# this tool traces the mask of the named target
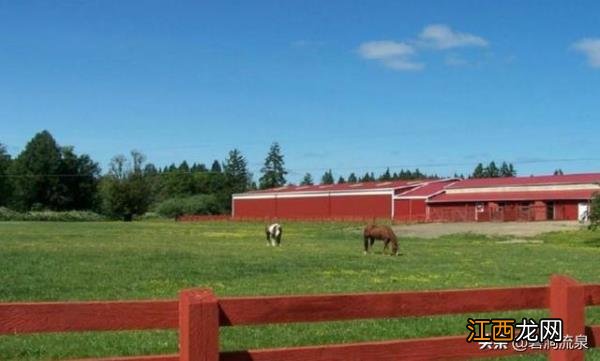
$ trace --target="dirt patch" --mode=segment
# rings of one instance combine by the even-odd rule
[[[409,237],[434,238],[450,234],[467,233],[523,237],[533,237],[542,233],[557,231],[576,230],[583,226],[576,221],[554,221],[550,222],[512,222],[498,223],[494,222],[478,223],[436,223],[401,225],[396,225],[392,227],[399,237]]]

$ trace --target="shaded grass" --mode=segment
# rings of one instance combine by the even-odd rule
[[[147,299],[177,298],[179,289],[193,287],[212,287],[219,296],[412,290],[548,284],[549,275],[557,273],[570,275],[583,282],[600,283],[598,233],[586,231],[555,233],[538,236],[544,243],[505,244],[496,242],[501,239],[468,234],[446,236],[436,239],[400,238],[401,257],[362,255],[360,227],[349,223],[285,223],[283,246],[279,248],[266,247],[263,237],[263,224],[226,222],[182,224],[162,221],[158,222],[114,223],[109,222],[77,223],[7,222],[0,224],[0,301]],[[466,315],[250,327],[223,328],[221,342],[224,350],[435,336],[465,333]],[[39,360],[97,356],[172,353],[177,350],[177,337],[174,331],[147,331],[11,336],[0,336],[0,360]],[[599,308],[589,308],[587,324],[600,324]],[[527,314],[539,319],[543,310],[507,314],[519,319]],[[588,359],[598,359],[598,352],[588,352]]]

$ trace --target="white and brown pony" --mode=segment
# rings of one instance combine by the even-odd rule
[[[267,243],[268,246],[280,246],[281,242],[282,232],[282,226],[278,223],[274,223],[265,227],[265,231]]]

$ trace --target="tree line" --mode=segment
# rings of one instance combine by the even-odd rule
[[[0,143],[0,206],[23,212],[42,210],[62,211],[75,210],[89,210],[112,217],[129,220],[150,210],[169,216],[174,216],[184,213],[215,214],[230,212],[232,194],[245,192],[249,190],[279,187],[289,184],[286,178],[288,174],[280,145],[276,142],[271,145],[260,172],[258,183],[254,181],[246,159],[238,149],[231,150],[224,161],[214,160],[210,167],[198,162],[189,163],[185,160],[180,163],[159,167],[148,161],[142,153],[133,150],[128,156],[120,155],[113,157],[106,172],[102,174],[99,164],[86,154],[77,154],[73,146],[60,146],[49,131],[42,131],[34,136],[14,160]],[[425,173],[418,169],[413,170],[403,169],[393,172],[388,168],[383,173],[365,172],[361,177],[352,171],[347,177],[341,176],[335,178],[331,169],[326,170],[317,182],[322,184],[425,179],[439,179],[438,175]],[[475,178],[488,177],[515,176],[516,171],[512,164],[504,162],[498,168],[495,162],[490,162],[486,167],[479,163],[469,177]],[[310,173],[306,173],[300,182],[301,185],[312,185],[316,182]]]

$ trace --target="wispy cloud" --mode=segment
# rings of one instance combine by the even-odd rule
[[[460,32],[453,30],[449,26],[441,24],[433,24],[425,27],[423,29],[416,39],[409,39],[404,41],[384,40],[369,41],[361,44],[358,49],[359,55],[365,59],[377,61],[387,67],[395,70],[410,71],[420,70],[424,68],[425,64],[414,59],[421,51],[440,51],[464,47],[487,47],[490,43],[482,37],[473,34]],[[465,65],[466,61],[457,54],[451,54],[445,57],[445,65],[454,66]]]
[[[600,38],[585,38],[575,42],[572,46],[572,48],[584,54],[587,58],[588,64],[592,67],[596,68],[600,68]]]
[[[468,33],[459,32],[455,31],[446,25],[440,24],[433,24],[425,27],[419,35],[419,42],[424,46],[432,47],[436,49],[448,49],[462,47],[485,47],[489,45],[488,41],[481,37]]]
[[[361,44],[359,51],[364,58],[371,59],[379,59],[397,56],[405,56],[414,54],[415,51],[413,47],[405,43],[386,40],[381,41],[373,41]]]
[[[290,43],[290,46],[294,48],[317,48],[323,46],[325,43],[323,41],[305,40],[297,40]]]
[[[412,61],[411,56],[416,53],[414,47],[403,42],[399,42],[388,40],[382,40],[378,41],[372,41],[361,44],[358,49],[359,54],[366,59],[379,61],[384,65],[389,68],[397,70],[419,70],[423,68],[423,64]]]

